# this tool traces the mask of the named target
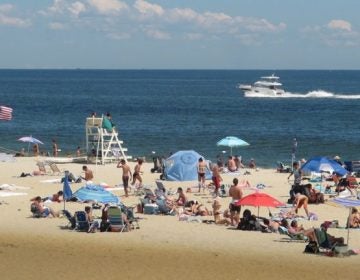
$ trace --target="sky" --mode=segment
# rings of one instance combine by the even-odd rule
[[[0,68],[49,69],[77,68],[88,69],[297,69],[360,69],[360,0],[354,0],[145,0],[0,0]]]

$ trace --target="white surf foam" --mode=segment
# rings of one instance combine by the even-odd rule
[[[263,98],[325,98],[346,99],[360,99],[360,94],[337,94],[329,92],[322,90],[315,90],[309,92],[305,94],[298,93],[286,92],[285,93],[281,95],[271,96],[265,94],[257,93],[252,93],[248,92],[244,93],[245,98],[246,97]]]

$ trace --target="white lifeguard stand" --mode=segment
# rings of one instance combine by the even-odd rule
[[[118,137],[118,132],[113,128],[110,130],[103,127],[103,120],[104,116],[100,117],[90,117],[86,119],[86,149],[89,162],[91,158],[95,159],[95,163],[99,163],[104,164],[109,162],[118,161],[123,158],[126,161],[132,157],[126,155],[125,152],[127,152],[127,148],[122,147],[123,142]]]

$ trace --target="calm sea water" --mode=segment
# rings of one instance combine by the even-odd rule
[[[31,135],[43,141],[42,150],[51,150],[51,139],[55,138],[64,153],[75,153],[77,146],[85,147],[85,119],[94,110],[99,115],[110,112],[130,155],[151,157],[153,151],[159,155],[167,155],[178,150],[193,149],[210,159],[214,159],[218,153],[226,157],[229,153],[229,149],[216,146],[216,142],[226,136],[234,135],[241,138],[252,144],[247,147],[234,149],[234,154],[240,154],[246,161],[253,157],[260,166],[273,167],[278,160],[291,160],[292,140],[295,136],[298,140],[297,158],[308,158],[315,155],[341,156],[343,160],[360,160],[360,71],[274,71],[280,78],[287,93],[284,97],[274,98],[245,98],[237,87],[238,83],[253,83],[262,76],[272,74],[273,71],[240,71],[215,70],[211,71],[173,70],[0,70],[0,104],[9,106],[14,109],[12,122],[0,121],[0,146],[18,151],[28,146],[16,140],[22,136]]]

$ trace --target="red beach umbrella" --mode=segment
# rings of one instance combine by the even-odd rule
[[[244,197],[237,202],[236,203],[237,206],[242,206],[242,205],[258,207],[258,217],[259,215],[259,207],[277,207],[286,205],[275,198],[265,193],[257,192],[251,194]]]

